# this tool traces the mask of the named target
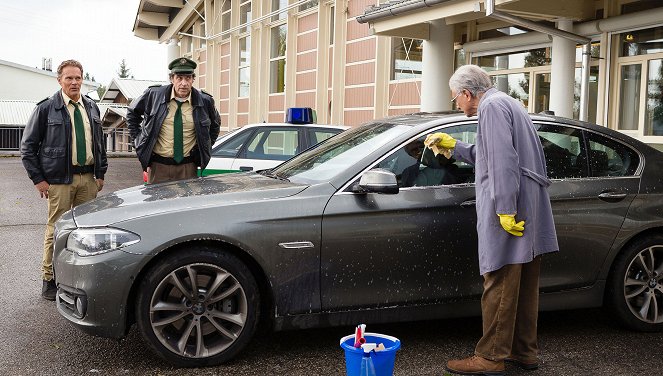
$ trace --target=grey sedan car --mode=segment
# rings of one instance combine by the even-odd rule
[[[477,120],[457,113],[421,114],[388,118],[352,128],[270,170],[230,174],[120,190],[74,208],[57,223],[54,265],[58,289],[57,308],[62,316],[87,333],[109,337],[123,337],[135,322],[149,347],[173,365],[188,367],[215,365],[231,359],[250,341],[259,322],[269,323],[274,330],[431,319],[480,314],[482,279],[478,272],[474,178],[473,167],[432,153],[421,145],[427,134],[442,131],[467,142],[475,141]],[[554,181],[549,189],[561,251],[543,258],[541,281],[541,310],[553,310],[604,306],[611,307],[620,323],[637,330],[651,331],[663,329],[663,153],[629,137],[603,127],[550,116],[532,115],[547,157],[548,176]]]

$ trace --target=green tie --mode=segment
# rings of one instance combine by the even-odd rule
[[[77,102],[70,100],[69,104],[71,104],[75,107],[74,114],[74,125],[76,137],[77,161],[80,166],[85,166],[86,160],[86,146],[84,124],[83,118]]]
[[[176,162],[179,163],[183,160],[183,124],[181,106],[184,103],[176,100],[177,108],[174,118],[174,144],[173,149],[174,155],[173,157]]]

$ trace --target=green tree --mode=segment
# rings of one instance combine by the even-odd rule
[[[117,72],[119,78],[133,78],[133,75],[130,74],[131,69],[127,67],[127,65],[124,58],[121,60],[119,69]]]
[[[101,99],[104,94],[106,91],[106,86],[102,85],[100,85],[97,89],[98,97]]]

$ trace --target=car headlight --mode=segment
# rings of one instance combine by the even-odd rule
[[[114,228],[78,228],[70,233],[67,242],[67,248],[73,251],[80,256],[89,256],[101,254],[122,248],[136,243],[140,241],[140,237],[134,233]]]

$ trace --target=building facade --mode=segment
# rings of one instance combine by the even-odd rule
[[[497,88],[519,99],[530,112],[553,111],[558,115],[585,119],[623,132],[652,144],[663,144],[663,0],[558,0],[553,2],[528,0],[397,0],[381,3],[371,0],[197,0],[140,0],[134,29],[135,36],[170,44],[170,57],[188,56],[199,62],[196,85],[214,95],[222,116],[222,126],[229,130],[251,123],[265,121],[283,121],[286,107],[307,106],[317,110],[318,122],[354,125],[377,118],[407,112],[448,110],[452,107],[447,82],[455,67],[468,63],[478,64],[490,72]],[[584,55],[588,73],[584,78],[582,67]]]

